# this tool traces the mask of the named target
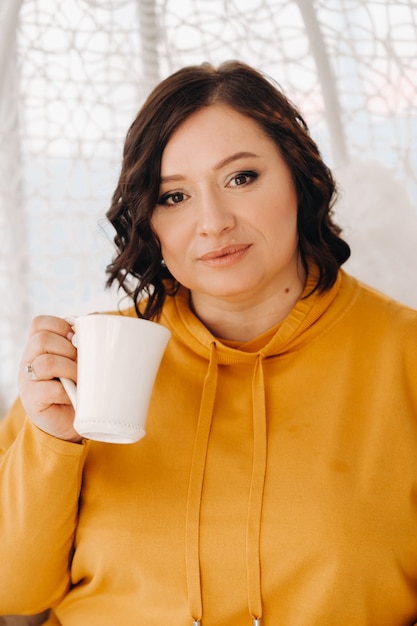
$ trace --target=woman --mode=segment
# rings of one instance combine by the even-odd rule
[[[82,440],[73,427],[73,411],[58,377],[76,378],[76,355],[70,326],[62,319],[47,316],[34,319],[20,370],[20,397],[1,430],[2,466],[0,613],[32,613],[52,608],[47,624],[211,626],[265,625],[318,626],[373,626],[411,625],[417,618],[417,313],[358,283],[340,269],[350,252],[330,214],[336,187],[302,118],[283,94],[260,73],[235,61],[215,69],[208,65],[182,69],[158,85],[138,114],[127,135],[120,178],[108,216],[116,230],[117,253],[109,269],[108,284],[118,281],[134,302],[129,314],[155,319],[170,328],[172,337],[159,371],[149,411],[146,438],[128,447]]]

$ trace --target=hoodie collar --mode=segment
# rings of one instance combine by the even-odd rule
[[[332,288],[323,294],[313,290],[317,282],[317,272],[314,267],[309,273],[303,293],[293,308],[285,319],[275,327],[248,342],[237,347],[223,342],[215,337],[197,317],[191,310],[189,304],[189,291],[181,287],[175,297],[168,299],[164,307],[166,311],[162,320],[172,330],[173,334],[178,336],[197,353],[206,359],[210,358],[211,346],[214,341],[219,364],[246,362],[253,362],[259,353],[264,358],[272,356],[278,356],[300,348],[304,343],[308,342],[309,330],[322,316],[338,293],[341,280],[341,271]]]

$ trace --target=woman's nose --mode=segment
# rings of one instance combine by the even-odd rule
[[[232,229],[235,224],[235,216],[233,210],[227,202],[225,198],[222,198],[218,192],[210,192],[203,195],[199,200],[197,229],[199,234],[203,236],[217,235],[226,230]]]

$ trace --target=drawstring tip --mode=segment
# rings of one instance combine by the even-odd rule
[[[261,626],[261,619],[253,619],[253,626]]]
[[[192,625],[193,626],[201,626],[201,621],[199,620],[193,620]]]

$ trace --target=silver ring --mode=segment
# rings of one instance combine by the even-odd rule
[[[29,375],[32,380],[38,380],[39,378],[34,371],[32,363],[30,363],[25,366],[25,372]]]

